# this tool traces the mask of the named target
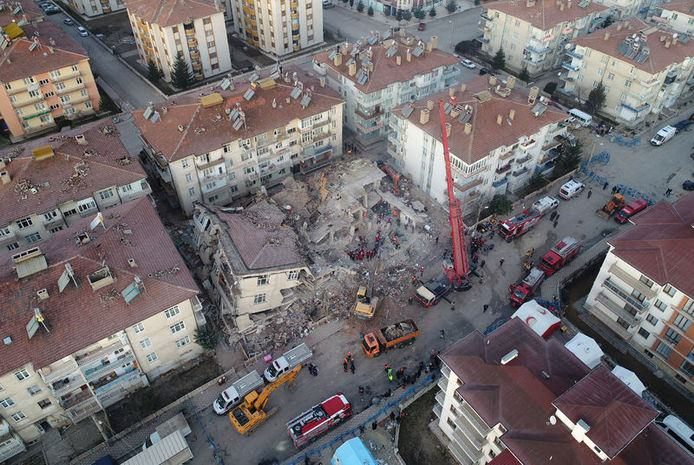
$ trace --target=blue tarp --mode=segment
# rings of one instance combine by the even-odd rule
[[[347,441],[339,447],[336,450],[331,461],[331,465],[377,465],[376,461],[371,453],[363,443],[360,438],[356,437]]]

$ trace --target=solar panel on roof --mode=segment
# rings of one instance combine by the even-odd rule
[[[625,55],[628,51],[630,47],[628,43],[622,42],[618,47],[618,52],[623,55]]]
[[[533,108],[531,111],[534,116],[537,117],[541,116],[545,111],[548,107],[542,103],[538,102]]]
[[[296,100],[297,99],[298,99],[302,92],[302,90],[298,87],[294,87],[290,94],[290,97]]]
[[[242,118],[238,118],[234,123],[233,126],[234,130],[238,131],[242,126],[243,126],[244,122]]]
[[[412,55],[416,57],[418,57],[422,55],[424,51],[424,48],[420,46],[418,46],[412,51]]]
[[[411,105],[407,105],[401,110],[402,114],[405,118],[409,118],[409,116],[413,113],[414,109],[415,108]]]
[[[389,58],[393,57],[397,52],[398,48],[397,46],[393,46],[387,49],[386,56]]]
[[[331,61],[334,60],[335,56],[337,56],[338,53],[337,50],[333,50],[329,53],[328,57]]]
[[[367,83],[369,77],[365,70],[363,68],[361,69],[360,69],[356,77],[356,79],[359,85],[363,85]]]
[[[447,101],[444,105],[444,111],[447,116],[450,112],[452,108],[452,105],[448,102]]]
[[[378,39],[376,36],[372,36],[367,39],[369,40],[367,40],[370,45],[373,45],[377,43]]]
[[[250,101],[253,97],[255,95],[255,91],[253,89],[249,88],[245,93],[243,97],[244,97],[245,100]]]
[[[301,100],[300,105],[301,103],[302,108],[307,108],[311,101],[311,97],[309,94],[305,94]]]
[[[458,121],[462,124],[464,124],[470,121],[473,113],[463,112],[458,119]]]
[[[384,40],[385,40],[389,39],[392,35],[392,31],[389,30],[389,31],[384,34],[383,36]]]
[[[238,109],[237,108],[233,108],[235,109],[232,109],[229,115],[229,119],[232,121],[236,121],[239,117],[240,113]]]

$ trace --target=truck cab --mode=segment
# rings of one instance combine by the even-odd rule
[[[656,134],[650,141],[651,145],[656,146],[660,146],[674,137],[677,132],[676,128],[668,125],[660,129]]]
[[[643,199],[636,199],[628,204],[617,213],[615,214],[614,218],[617,223],[623,224],[627,222],[630,217],[643,210],[648,206],[648,202]]]
[[[223,415],[229,410],[235,406],[241,401],[241,397],[235,387],[231,386],[223,391],[222,392],[213,403],[213,409],[217,415]]]
[[[272,382],[274,381],[285,373],[287,373],[291,368],[288,362],[284,356],[282,356],[273,361],[264,372],[264,377],[267,382]]]
[[[381,354],[380,345],[375,333],[372,332],[365,335],[362,342],[362,348],[364,352],[367,357],[375,357]]]
[[[435,305],[451,291],[451,285],[446,277],[441,277],[436,279],[432,280],[421,286],[416,291],[414,297],[417,301],[421,303],[425,308],[429,308]]]

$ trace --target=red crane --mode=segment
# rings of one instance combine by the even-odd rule
[[[446,176],[447,189],[449,206],[449,219],[451,228],[452,242],[452,266],[447,264],[443,267],[454,288],[458,289],[467,284],[467,277],[470,272],[464,235],[465,227],[462,218],[462,213],[459,201],[455,195],[448,141],[448,135],[446,129],[446,118],[443,100],[439,100],[438,104],[440,121],[442,134],[442,139]]]

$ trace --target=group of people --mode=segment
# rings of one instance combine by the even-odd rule
[[[432,372],[440,368],[441,362],[439,358],[440,351],[436,350],[433,350],[430,355],[428,363],[420,361],[416,369],[411,372],[408,372],[408,368],[403,366],[394,371],[392,367],[388,363],[384,364],[384,372],[385,372],[389,383],[396,380],[402,386],[413,384],[421,377],[422,373],[427,373]]]
[[[379,228],[375,237],[375,243],[373,248],[368,248],[367,241],[365,237],[361,235],[359,237],[359,245],[356,249],[351,251],[347,251],[348,256],[354,261],[361,261],[365,259],[370,259],[374,258],[377,254],[380,247],[384,243],[384,238]],[[398,245],[399,248],[399,242]]]
[[[345,373],[349,371],[353,374],[355,374],[355,365],[353,357],[351,353],[349,351],[343,360],[343,368]]]

